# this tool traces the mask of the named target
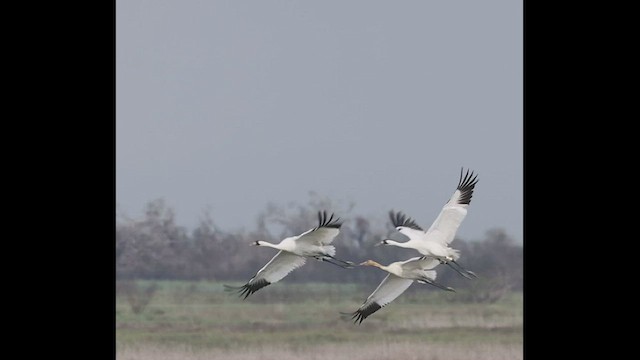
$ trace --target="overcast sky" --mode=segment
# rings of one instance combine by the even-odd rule
[[[457,235],[468,240],[482,239],[487,229],[502,228],[517,241],[522,241],[523,213],[523,20],[522,1],[369,1],[306,1],[116,0],[116,201],[118,209],[135,218],[142,215],[145,204],[160,197],[175,210],[178,223],[192,229],[207,207],[218,227],[227,230],[255,228],[257,214],[268,204],[308,203],[310,190],[343,204],[356,203],[351,213],[385,219],[389,209],[403,210],[427,228],[456,188],[461,166],[475,170],[480,176],[467,216]]]

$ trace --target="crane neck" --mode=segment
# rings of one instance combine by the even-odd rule
[[[388,266],[385,266],[374,261],[371,261],[370,266],[374,266],[379,268],[383,270],[388,272]]]
[[[385,271],[391,273],[391,272],[388,266],[383,266],[385,265],[378,264],[377,267],[380,268],[380,269]]]
[[[260,246],[270,247],[275,249],[282,250],[284,249],[279,245],[281,244],[273,244],[269,242],[265,241],[259,241],[256,243]]]
[[[389,245],[395,246],[403,248],[412,248],[412,247],[407,245],[408,242],[399,242],[392,240],[386,240],[386,244]]]

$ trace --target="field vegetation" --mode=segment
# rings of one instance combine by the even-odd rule
[[[256,229],[231,231],[218,227],[213,219],[205,214],[199,227],[190,232],[175,223],[173,213],[161,200],[150,202],[144,219],[132,219],[118,213],[116,227],[116,276],[115,309],[116,355],[118,359],[158,360],[239,359],[407,359],[523,359],[523,297],[522,248],[499,229],[489,229],[484,238],[471,240],[457,239],[451,244],[462,252],[460,263],[480,276],[475,280],[464,279],[450,268],[438,266],[438,282],[456,288],[456,293],[445,292],[428,285],[415,284],[389,305],[357,325],[339,313],[355,311],[386,275],[378,269],[359,267],[348,270],[311,260],[281,281],[262,289],[245,300],[223,291],[223,284],[239,285],[244,283],[276,253],[270,249],[250,247],[249,242],[257,240],[278,241],[283,237],[300,233],[314,225],[316,210],[334,208],[329,200],[314,198],[306,206],[278,206],[271,204],[258,219]],[[359,262],[369,258],[386,264],[416,256],[412,250],[372,245],[393,231],[385,218],[375,219],[347,213],[341,214],[345,222],[335,243],[340,258]]]

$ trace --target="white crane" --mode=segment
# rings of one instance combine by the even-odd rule
[[[224,285],[228,291],[236,290],[245,298],[262,288],[280,280],[295,269],[304,265],[308,257],[321,261],[325,261],[344,268],[353,268],[354,263],[334,258],[336,248],[330,244],[339,233],[339,229],[342,224],[338,222],[339,218],[333,219],[333,213],[328,219],[326,211],[322,212],[318,211],[319,225],[299,235],[286,238],[276,245],[265,241],[255,241],[252,245],[269,247],[281,250],[244,285],[239,287]]]
[[[460,179],[457,188],[429,229],[425,231],[413,220],[400,212],[396,214],[390,210],[390,218],[397,231],[409,238],[408,242],[399,242],[389,239],[382,240],[378,245],[388,245],[418,250],[422,255],[433,257],[448,265],[465,278],[477,277],[473,272],[466,270],[456,262],[460,255],[459,251],[448,246],[454,238],[458,228],[465,217],[473,194],[474,188],[478,181],[468,169],[463,178],[463,169],[461,169]]]
[[[417,257],[402,261],[392,263],[387,266],[382,265],[372,260],[368,260],[360,264],[364,266],[372,266],[377,267],[389,273],[360,307],[354,313],[341,313],[344,315],[350,315],[355,323],[360,323],[366,318],[395,299],[400,295],[415,281],[422,284],[428,284],[433,285],[447,291],[455,291],[453,288],[444,286],[435,282],[436,274],[436,270],[431,270],[441,263],[436,259],[424,256],[425,257]]]

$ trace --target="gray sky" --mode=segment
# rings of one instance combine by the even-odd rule
[[[192,229],[207,207],[218,226],[226,230],[255,228],[257,214],[271,201],[280,204],[309,202],[309,190],[343,204],[356,202],[352,213],[385,218],[389,209],[403,210],[425,226],[429,226],[456,187],[461,166],[477,171],[480,177],[466,218],[457,235],[468,240],[481,239],[489,228],[504,228],[516,241],[522,241],[523,211],[523,18],[521,1],[306,1],[116,0],[116,201],[120,210],[133,217],[140,216],[147,202],[162,197],[176,212],[178,223]]]

